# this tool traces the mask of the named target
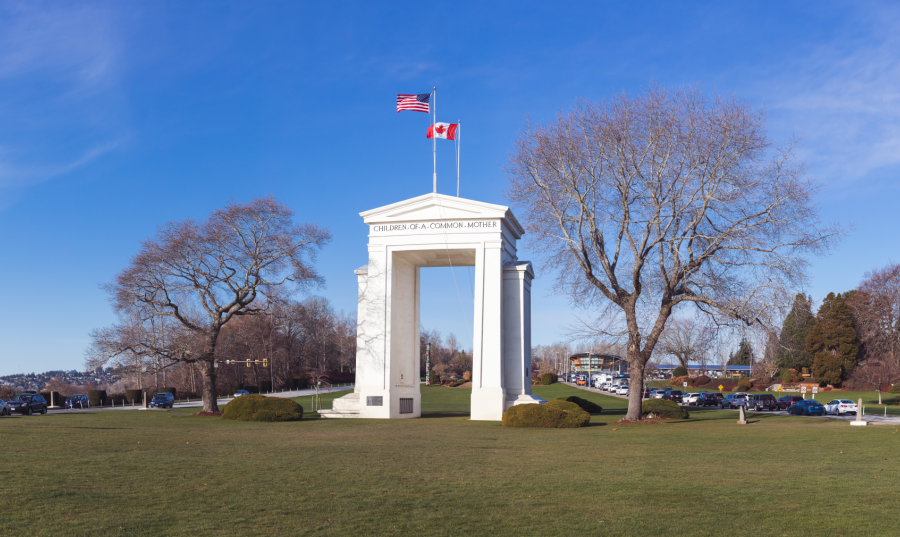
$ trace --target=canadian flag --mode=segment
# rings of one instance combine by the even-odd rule
[[[437,138],[455,140],[455,135],[459,124],[441,123],[435,123],[429,127],[426,136],[428,139]]]

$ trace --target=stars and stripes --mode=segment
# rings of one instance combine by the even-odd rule
[[[397,94],[397,111],[398,113],[403,110],[408,110],[428,113],[431,94]]]

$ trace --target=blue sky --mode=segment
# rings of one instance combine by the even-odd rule
[[[319,292],[340,309],[355,311],[356,281],[352,271],[366,262],[366,233],[359,212],[431,191],[431,145],[424,135],[429,122],[425,114],[395,113],[395,94],[438,90],[438,121],[463,121],[462,197],[505,204],[503,164],[526,117],[543,122],[581,98],[599,99],[620,91],[639,91],[651,82],[671,86],[701,84],[704,89],[736,94],[768,110],[770,133],[777,141],[800,135],[810,174],[824,184],[818,198],[825,219],[855,225],[855,230],[830,257],[813,260],[811,292],[815,298],[855,287],[866,271],[900,259],[897,202],[900,197],[900,9],[896,4],[861,2],[456,2],[452,3],[300,2],[28,2],[0,4],[0,275],[6,285],[0,316],[0,374],[81,367],[89,331],[115,320],[98,285],[111,279],[157,226],[169,220],[201,218],[227,202],[272,194],[293,207],[299,219],[328,226],[336,237],[319,258],[328,286]],[[448,270],[432,269],[423,275],[423,326],[471,340],[460,306],[472,307],[465,270],[456,273],[459,298]],[[562,340],[573,315],[565,299],[550,295],[549,274],[536,279],[533,306],[533,343]],[[439,192],[454,194],[452,144],[439,141]]]

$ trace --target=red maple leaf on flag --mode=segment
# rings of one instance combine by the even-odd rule
[[[436,127],[435,130],[438,134],[443,134],[446,129],[445,129],[443,125],[440,125]]]

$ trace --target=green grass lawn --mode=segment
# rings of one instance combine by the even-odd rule
[[[528,535],[896,535],[900,526],[899,433],[889,426],[850,427],[846,422],[750,413],[751,425],[738,426],[733,411],[692,410],[691,419],[650,425],[616,425],[624,413],[625,401],[564,386],[536,387],[535,394],[548,399],[576,393],[605,407],[587,428],[562,430],[502,428],[499,423],[468,421],[469,388],[423,387],[423,419],[404,420],[328,420],[313,416],[300,422],[274,424],[238,422],[189,416],[192,410],[91,412],[0,419],[0,535],[489,535],[493,537]],[[307,409],[310,398],[297,399]]]

